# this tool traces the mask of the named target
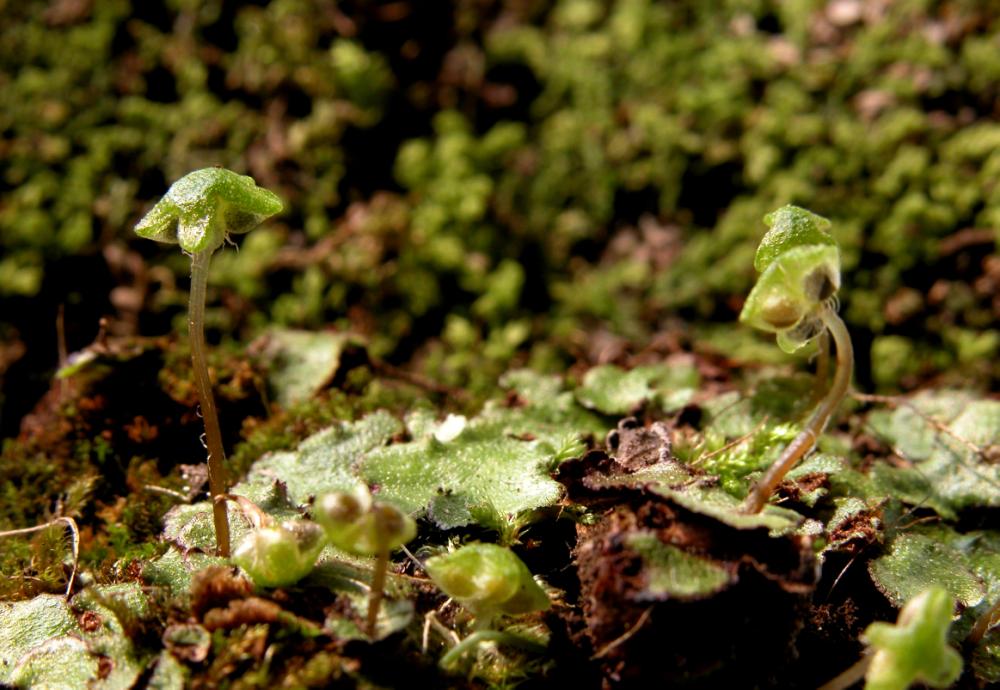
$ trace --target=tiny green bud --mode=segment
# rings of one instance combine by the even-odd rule
[[[548,597],[532,576],[531,572],[520,558],[509,549],[487,543],[471,543],[453,552],[430,558],[424,564],[429,575],[442,591],[466,607],[477,617],[490,618],[498,614],[517,615],[546,609],[550,604]]]
[[[748,297],[740,316],[741,321],[759,329],[779,334],[791,331],[799,326],[803,320],[812,315],[840,285],[840,272],[839,251],[835,246],[821,244],[817,245],[793,247],[769,263]],[[809,339],[802,340],[803,330],[796,334],[792,333],[778,345],[792,353]],[[822,329],[813,329],[811,325],[806,329],[814,337]]]
[[[762,320],[776,329],[787,329],[793,327],[800,319],[802,314],[798,305],[786,296],[778,294],[773,294],[768,297],[761,306],[760,313]]]
[[[252,177],[240,175],[224,168],[205,168],[190,173],[175,182],[163,197],[136,225],[135,232],[142,237],[168,243],[179,243],[183,250],[191,254],[215,249],[222,245],[228,235],[248,232],[268,217],[282,211],[282,204],[278,197],[268,190],[258,187]]]
[[[319,506],[324,523],[347,525],[354,523],[362,517],[371,507],[372,502],[370,496],[366,494],[361,497],[344,492],[330,493],[320,499]]]
[[[741,321],[757,328],[778,334],[778,345],[787,352],[794,352],[822,331],[822,326],[814,323],[817,319],[809,317],[840,287],[840,256],[836,242],[828,231],[830,224],[828,220],[799,207],[785,206],[764,217],[765,224],[770,228],[761,241],[754,262],[755,267],[761,274],[746,302],[740,316]]]
[[[377,617],[383,593],[390,552],[414,538],[416,534],[416,524],[413,519],[394,506],[375,500],[366,486],[360,485],[352,492],[335,492],[319,497],[314,507],[315,518],[323,527],[330,542],[338,548],[349,553],[376,557],[366,623],[368,634],[375,637]]]
[[[866,675],[865,690],[903,690],[915,683],[941,688],[950,686],[960,677],[963,665],[961,655],[946,642],[954,608],[954,599],[945,589],[935,586],[921,592],[904,606],[895,625],[882,622],[871,623],[865,631],[862,638],[875,651]]]
[[[322,525],[331,543],[338,548],[357,555],[373,555],[396,549],[414,538],[416,534],[416,524],[413,519],[392,505],[374,500],[366,487],[360,486],[353,492],[336,492],[324,495],[317,500],[314,511],[316,520]]]
[[[311,571],[325,543],[323,530],[315,523],[303,520],[289,520],[279,524],[252,530],[239,545],[233,555],[233,561],[248,574],[256,585],[264,587],[282,587],[296,583]]]

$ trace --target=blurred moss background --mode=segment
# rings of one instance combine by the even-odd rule
[[[578,358],[596,361],[639,347],[664,329],[688,344],[743,361],[781,356],[773,345],[734,322],[753,277],[752,258],[766,211],[791,202],[831,218],[846,261],[842,307],[856,342],[861,387],[896,391],[941,375],[996,385],[1000,311],[1000,3],[977,0],[606,1],[464,0],[444,1],[0,0],[0,365],[7,397],[0,423],[5,436],[46,385],[56,361],[56,320],[62,308],[69,350],[88,344],[105,314],[114,333],[169,333],[182,319],[187,261],[173,249],[135,240],[131,227],[172,181],[194,168],[218,164],[249,174],[284,198],[288,211],[216,258],[213,274],[216,334],[244,340],[269,324],[350,330],[368,336],[372,353],[398,363],[412,362],[443,382],[483,387],[514,362],[556,369]]]

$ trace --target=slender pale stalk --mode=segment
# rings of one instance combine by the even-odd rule
[[[369,597],[366,624],[367,632],[370,638],[375,639],[376,624],[385,585],[389,559],[389,549],[383,549],[377,553]]]
[[[866,654],[857,662],[837,676],[820,687],[818,690],[845,690],[855,685],[863,679],[872,661],[872,654]]]
[[[854,362],[853,350],[849,334],[842,320],[828,305],[822,305],[818,315],[833,337],[836,348],[836,370],[831,388],[815,410],[806,425],[798,435],[785,449],[780,457],[768,470],[764,477],[753,489],[747,499],[745,506],[747,511],[753,513],[760,512],[784,477],[794,466],[812,450],[818,437],[824,430],[832,414],[846,394],[850,384]]]
[[[228,490],[225,475],[225,457],[220,426],[207,364],[204,334],[204,324],[207,280],[212,248],[192,254],[192,265],[189,310],[189,333],[193,372],[205,429],[205,435],[208,454],[208,474],[218,555],[228,558],[230,554],[230,535],[226,502],[218,499],[226,494]]]

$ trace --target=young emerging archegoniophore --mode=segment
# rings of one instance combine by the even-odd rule
[[[758,248],[754,264],[761,273],[740,314],[741,322],[776,334],[778,345],[791,354],[818,336],[825,344],[826,332],[831,335],[836,347],[836,369],[831,386],[801,431],[751,491],[746,503],[747,511],[760,512],[788,471],[811,451],[834,411],[848,391],[854,362],[851,340],[845,325],[837,313],[836,291],[840,288],[840,252],[835,240],[828,231],[830,224],[828,220],[799,207],[785,206],[764,217],[769,229]],[[820,374],[816,386],[822,386],[826,377]],[[824,344],[819,355],[824,358],[827,349]],[[825,372],[824,362],[819,370]]]

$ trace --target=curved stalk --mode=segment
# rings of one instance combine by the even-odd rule
[[[206,250],[193,254],[189,306],[189,335],[193,372],[205,429],[208,458],[208,474],[218,555],[229,558],[230,552],[230,536],[226,501],[217,499],[227,493],[225,473],[225,457],[217,411],[208,370],[204,334],[204,319],[208,271],[212,250]]]
[[[479,630],[469,635],[451,649],[440,659],[439,664],[440,668],[449,668],[459,661],[463,656],[485,642],[494,642],[533,653],[544,653],[546,647],[536,642],[507,632],[493,630]]]
[[[828,305],[824,304],[820,309],[818,315],[832,336],[836,347],[836,370],[830,390],[815,410],[806,425],[798,435],[785,449],[780,457],[768,470],[764,477],[753,489],[748,497],[745,505],[748,512],[760,512],[784,477],[794,466],[812,450],[819,435],[823,432],[830,417],[846,394],[849,387],[854,365],[853,350],[849,334],[842,320]]]
[[[818,404],[822,398],[824,388],[829,377],[830,361],[830,337],[828,331],[824,331],[817,337],[816,371],[815,372],[816,386],[811,399],[811,404],[814,405]]]
[[[977,645],[996,621],[1000,620],[1000,599],[982,615],[976,621],[973,628],[967,638],[967,643],[973,646]]]
[[[872,662],[872,654],[865,654],[862,658],[840,674],[823,685],[817,690],[845,690],[853,686],[864,679],[868,669]]]

